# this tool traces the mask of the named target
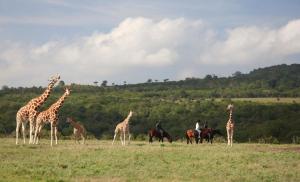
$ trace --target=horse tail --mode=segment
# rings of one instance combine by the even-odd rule
[[[149,143],[152,143],[153,142],[152,137],[153,137],[153,133],[152,130],[149,130],[148,134],[149,138]]]
[[[188,131],[188,129],[185,133],[186,138],[187,142],[187,144],[189,144],[189,140]]]

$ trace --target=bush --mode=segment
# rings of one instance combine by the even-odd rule
[[[265,137],[258,139],[258,143],[271,144],[279,144],[279,143],[278,139],[272,136],[268,136],[270,137]]]

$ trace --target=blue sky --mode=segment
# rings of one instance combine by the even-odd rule
[[[215,74],[219,76],[227,76],[238,70],[244,72],[248,72],[255,68],[285,63],[300,63],[300,1],[275,1],[267,0],[263,1],[249,0],[181,1],[145,0],[128,1],[124,0],[98,1],[87,0],[83,1],[51,0],[12,0],[8,1],[0,0],[0,85],[19,86],[46,85],[48,77],[56,73],[61,74],[62,79],[67,83],[75,83],[90,84],[95,81],[108,80],[109,83],[122,83],[126,81],[130,83],[144,82],[149,78],[160,80],[167,78],[174,80],[184,79],[186,77],[202,77],[208,74]]]

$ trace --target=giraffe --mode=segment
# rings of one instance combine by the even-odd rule
[[[129,130],[129,121],[132,116],[133,112],[131,110],[128,115],[123,121],[118,124],[117,125],[115,129],[114,140],[113,138],[112,146],[114,143],[115,139],[118,133],[119,135],[120,133],[120,138],[122,145],[125,145],[126,143],[125,139],[126,135],[126,131],[128,133],[128,137],[129,141],[128,143],[130,143],[130,138],[131,136]],[[122,137],[123,135],[124,141],[123,143]]]
[[[49,83],[47,88],[43,93],[42,95],[31,100],[24,106],[19,109],[16,115],[16,144],[18,144],[19,132],[21,124],[22,126],[23,141],[25,145],[25,130],[28,120],[30,125],[29,139],[29,143],[30,145],[33,141],[34,124],[37,113],[38,108],[45,102],[51,93],[52,90],[56,82],[60,79],[60,75],[54,75],[56,76],[52,76],[49,80]]]
[[[230,145],[231,147],[233,143],[233,139],[234,125],[234,121],[232,116],[234,107],[233,104],[229,104],[227,107],[227,111],[229,111],[229,118],[226,125],[227,134],[228,146]]]
[[[58,112],[59,110],[62,106],[66,98],[70,93],[70,91],[67,87],[65,90],[65,93],[53,104],[46,110],[41,112],[37,115],[36,121],[36,125],[34,139],[34,143],[38,145],[38,141],[41,130],[44,124],[50,123],[51,127],[51,145],[52,147],[53,135],[53,131],[54,129],[54,133],[56,142],[57,145],[57,132],[58,116]]]
[[[75,143],[77,139],[78,143],[79,142],[79,138],[81,137],[83,141],[82,145],[83,143],[84,145],[86,136],[86,131],[84,127],[84,126],[77,122],[73,119],[69,117],[68,117],[66,122],[70,123],[73,127],[73,132],[75,139]]]

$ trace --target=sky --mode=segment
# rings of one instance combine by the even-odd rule
[[[214,74],[218,76],[228,76],[237,71],[245,73],[257,68],[281,64],[287,64],[300,63],[300,1],[296,0],[277,1],[273,0],[121,0],[103,1],[87,0],[0,0],[0,86],[19,87],[46,86],[49,78],[53,75],[60,74],[63,81],[67,84],[74,83],[91,84],[95,81],[101,82],[107,80],[108,84],[137,83],[145,82],[149,79],[161,81],[165,79],[174,80],[180,80],[189,77],[203,77],[208,74]]]

